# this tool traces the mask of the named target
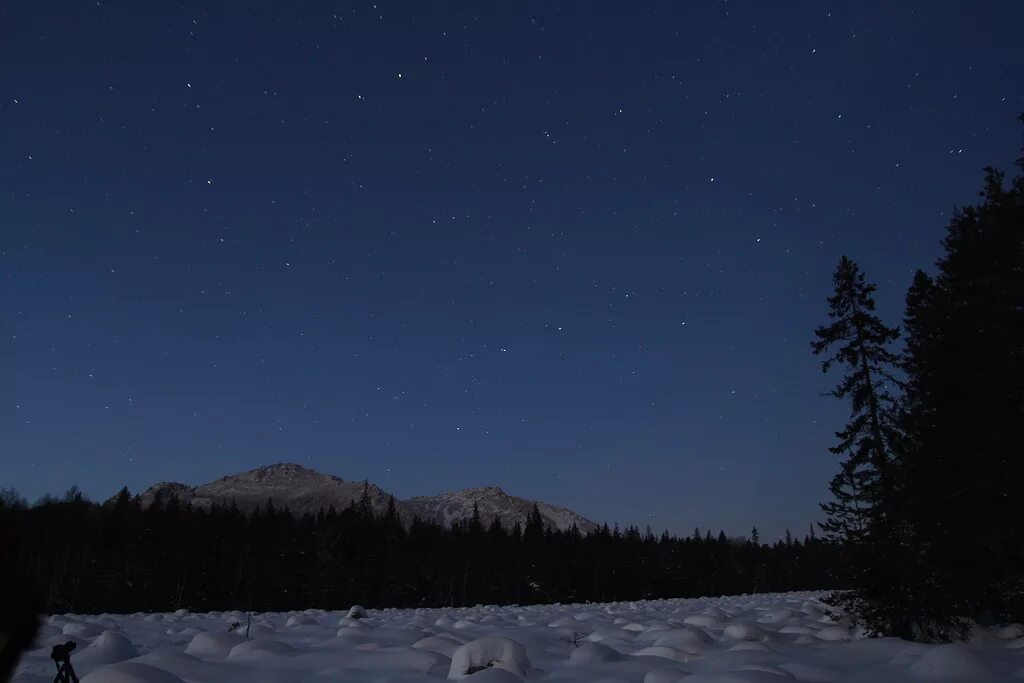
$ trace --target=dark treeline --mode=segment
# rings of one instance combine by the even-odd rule
[[[828,322],[815,330],[814,353],[824,355],[823,369],[843,372],[831,394],[849,404],[850,414],[831,450],[841,458],[840,469],[831,483],[832,500],[824,504],[826,535],[847,549],[852,590],[835,596],[832,603],[851,611],[872,633],[928,641],[945,641],[968,637],[973,625],[1024,621],[1024,326],[1024,156],[1016,162],[1021,173],[1007,183],[1003,172],[987,167],[979,203],[954,211],[933,272],[917,271],[907,292],[902,329],[886,323],[875,310],[874,286],[855,262],[844,256],[835,270],[833,295],[828,298]]]
[[[23,573],[32,578],[48,612],[113,612],[190,610],[342,608],[358,603],[376,607],[459,606],[479,604],[605,601],[829,588],[837,586],[832,570],[839,561],[838,546],[809,534],[802,540],[787,538],[772,545],[697,531],[685,538],[604,527],[590,534],[545,529],[536,508],[523,525],[508,529],[478,516],[449,528],[417,520],[405,528],[391,506],[386,513],[374,515],[367,497],[347,509],[297,517],[269,503],[247,515],[232,506],[199,511],[169,499],[144,508],[125,490],[105,506],[89,502],[73,491],[60,500],[49,499],[31,507],[8,495],[0,504],[0,523],[15,534],[14,558]]]

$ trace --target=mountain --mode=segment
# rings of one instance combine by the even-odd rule
[[[183,503],[192,500],[194,488],[182,483],[174,482],[161,482],[152,486],[138,496],[143,507],[147,507],[153,503],[158,497],[165,501],[175,496]]]
[[[286,507],[295,514],[316,513],[322,508],[326,510],[332,506],[339,510],[359,501],[363,490],[363,482],[346,481],[333,475],[324,474],[297,464],[282,463],[263,467],[237,474],[222,477],[212,482],[195,487],[175,482],[163,482],[153,485],[139,496],[142,506],[149,506],[158,495],[165,500],[175,494],[181,502],[189,502],[193,507],[207,509],[216,503],[227,505],[233,503],[243,510],[250,510],[259,505],[265,507],[269,500],[278,508]],[[389,494],[376,485],[368,484],[373,510],[380,515],[386,510]],[[397,499],[396,508],[404,521],[412,518]]]
[[[561,530],[568,529],[575,523],[581,532],[586,533],[597,528],[596,524],[566,508],[559,507],[540,501],[533,501],[510,495],[498,487],[488,487],[472,488],[430,496],[415,497],[405,501],[405,505],[418,517],[436,520],[442,524],[449,525],[454,521],[471,518],[475,503],[484,525],[489,524],[494,517],[498,517],[505,528],[510,529],[518,520],[522,525],[535,502],[546,526]]]
[[[207,509],[216,503],[227,505],[233,503],[244,510],[266,505],[269,499],[278,508],[286,507],[295,514],[314,513],[332,506],[339,511],[360,500],[364,485],[362,481],[349,481],[295,464],[281,463],[223,477],[212,482],[194,487],[176,482],[159,482],[139,495],[142,506],[149,506],[159,497],[165,500],[175,495],[182,503],[189,503],[194,507]],[[395,500],[396,509],[403,522],[409,523],[414,515],[445,525],[471,517],[474,503],[478,506],[482,521],[486,526],[497,516],[506,528],[511,528],[516,521],[523,523],[535,502],[547,527],[562,530],[570,528],[574,522],[583,533],[595,529],[597,525],[568,509],[510,495],[498,487],[480,487],[430,496],[415,497],[406,501]],[[374,484],[368,484],[373,512],[381,515],[386,509],[390,494]]]

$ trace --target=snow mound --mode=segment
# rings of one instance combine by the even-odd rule
[[[187,654],[200,658],[226,658],[234,647],[243,641],[242,637],[234,633],[202,632],[194,636],[184,651]]]
[[[169,672],[187,681],[216,681],[220,683],[228,683],[231,674],[225,675],[234,669],[234,665],[203,661],[187,654],[161,649],[136,658],[131,662],[149,665]]]
[[[526,677],[528,671],[532,668],[525,648],[521,643],[507,638],[493,637],[486,637],[466,643],[458,648],[453,654],[448,679],[462,679],[474,672],[486,668],[499,668],[513,673],[520,677]]]
[[[1003,640],[1010,640],[1024,637],[1024,625],[1018,623],[1014,623],[1003,627],[996,633],[996,637]]]
[[[348,611],[346,616],[350,619],[360,619],[368,617],[367,610],[363,606],[359,605],[353,605]]]
[[[805,635],[813,635],[817,634],[818,630],[807,626],[791,625],[787,625],[778,629],[778,633],[782,634]]]
[[[362,629],[341,627],[336,633],[336,637],[343,640],[341,642],[367,642],[371,637]]]
[[[668,646],[684,650],[693,653],[697,653],[713,641],[705,632],[694,629],[677,629],[663,632],[654,640],[654,645],[661,646]]]
[[[819,599],[811,599],[805,601],[801,604],[800,611],[809,616],[817,616],[828,610],[828,606]]]
[[[287,654],[294,652],[294,648],[290,645],[281,641],[266,639],[258,640],[246,640],[234,646],[227,655],[231,658],[248,655],[256,653]]]
[[[289,617],[286,623],[286,627],[309,626],[319,624],[316,620],[307,614],[299,613],[300,614],[295,614]]]
[[[708,614],[698,614],[686,617],[683,621],[686,624],[701,627],[711,627],[721,624],[722,619],[714,615]]]
[[[763,672],[766,667],[772,667],[780,661],[780,657],[776,653],[745,650],[729,650],[716,653],[712,656],[705,656],[693,659],[687,664],[687,668],[697,673],[726,673],[756,669]],[[779,669],[773,672],[784,677],[790,676],[784,671]]]
[[[770,610],[764,613],[757,621],[764,624],[777,624],[788,620],[793,617],[794,611],[789,608],[782,608],[774,610]]]
[[[451,661],[447,656],[433,651],[420,649],[412,649],[404,647],[396,647],[379,650],[372,655],[373,659],[367,660],[374,669],[381,667],[392,669],[442,676],[449,670]]]
[[[493,668],[487,668],[479,671],[463,679],[475,683],[522,683],[522,678],[513,673],[506,670]]]
[[[852,639],[852,634],[850,629],[841,626],[828,626],[821,629],[814,635],[820,640],[833,642],[834,641],[843,641]]]
[[[243,634],[249,638],[258,639],[271,639],[276,635],[276,631],[271,627],[265,624],[256,623],[240,629],[240,634]]]
[[[412,644],[412,648],[436,652],[449,657],[463,644],[461,642],[445,635],[432,635],[419,640]]]
[[[569,663],[574,666],[599,664],[606,662],[623,660],[625,656],[610,646],[601,643],[591,642],[587,642],[582,644],[571,652],[569,659]]]
[[[138,652],[132,642],[126,637],[115,631],[105,631],[96,637],[94,641],[74,658],[75,663],[102,664],[110,664],[138,657]]]
[[[730,652],[737,652],[741,651],[754,652],[762,652],[771,653],[775,651],[765,645],[761,642],[747,640],[749,641],[742,641],[730,647],[725,651]]]
[[[909,667],[908,671],[915,680],[932,681],[946,683],[972,683],[989,679],[992,675],[990,671],[967,646],[959,644],[950,644],[931,647],[922,655],[918,661]]]
[[[586,626],[571,616],[566,616],[555,620],[548,624],[549,627],[554,628],[571,628],[577,630],[582,630]]]
[[[70,622],[63,626],[62,632],[66,635],[88,640],[100,635],[105,629],[95,624],[86,622]]]
[[[647,656],[658,657],[684,663],[690,660],[690,655],[682,650],[662,645],[644,648],[633,653],[633,656]]]
[[[137,662],[121,662],[101,667],[95,670],[81,679],[81,683],[185,683],[182,679],[167,671],[145,664]]]
[[[734,622],[727,625],[724,630],[725,637],[737,640],[744,640],[755,641],[765,639],[765,631],[753,623]]]

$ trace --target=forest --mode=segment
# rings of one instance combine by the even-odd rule
[[[33,577],[45,612],[160,612],[184,608],[195,611],[238,609],[258,611],[317,608],[338,609],[360,604],[376,607],[426,607],[495,604],[577,603],[829,588],[840,586],[841,547],[817,537],[812,528],[801,540],[788,536],[770,545],[761,543],[755,528],[749,540],[698,530],[684,538],[631,528],[622,530],[605,526],[590,534],[546,529],[536,508],[523,523],[507,529],[478,515],[449,528],[415,519],[406,529],[390,505],[387,513],[375,515],[366,496],[347,508],[298,517],[270,502],[247,514],[232,506],[195,510],[172,498],[143,508],[126,489],[106,504],[91,503],[73,489],[61,499],[47,499],[31,507],[9,492],[0,503],[0,528],[18,536],[14,544],[6,543],[23,575]]]
[[[874,296],[876,288],[856,262],[844,255],[835,270],[833,294],[828,298],[828,322],[815,330],[812,353],[823,356],[822,370],[842,372],[830,395],[849,404],[849,421],[838,430],[832,451],[841,461],[831,484],[822,529],[847,551],[851,590],[834,595],[832,602],[866,626],[869,633],[932,642],[966,639],[976,625],[1024,621],[1024,320],[1024,174],[1007,181],[1004,172],[988,166],[978,205],[957,208],[949,224],[934,271],[917,270],[907,291],[902,325],[892,325],[877,314]],[[1016,164],[1024,172],[1024,156]]]

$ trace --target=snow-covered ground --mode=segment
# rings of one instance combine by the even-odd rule
[[[67,615],[48,618],[38,639],[38,648],[22,658],[16,683],[51,683],[56,668],[49,658],[51,645],[71,639],[78,643],[72,661],[84,683],[279,683],[422,681],[469,678],[471,683],[563,682],[568,683],[676,683],[725,683],[965,681],[976,682],[1024,680],[1024,627],[1017,625],[977,632],[970,644],[922,645],[891,639],[862,639],[845,624],[829,618],[815,593],[786,594],[606,604],[369,611],[328,612],[320,610],[254,614],[248,640],[229,630],[233,622],[246,622],[244,613],[99,615]]]

